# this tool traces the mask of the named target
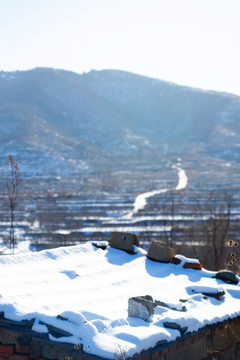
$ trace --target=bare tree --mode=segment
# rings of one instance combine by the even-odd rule
[[[198,257],[200,257],[203,264],[215,270],[219,270],[220,268],[224,268],[227,264],[227,256],[226,252],[230,227],[231,214],[232,198],[226,194],[221,194],[217,193],[210,193],[206,199],[197,202],[197,205],[192,212],[192,216],[195,217],[187,229],[188,236],[191,236],[192,240],[192,247]]]
[[[164,230],[163,234],[164,236],[164,242],[168,245],[172,247],[176,247],[176,242],[178,235],[177,237],[176,231],[178,228],[178,226],[176,222],[176,214],[178,210],[173,191],[172,190],[169,194],[169,198],[168,202],[162,203],[160,210],[161,215],[163,215],[163,221],[162,219]],[[170,231],[167,230],[170,225]]]
[[[15,228],[14,224],[15,218],[15,212],[19,191],[19,186],[21,182],[21,179],[20,172],[18,164],[10,154],[8,157],[8,163],[10,167],[10,172],[6,182],[7,192],[8,203],[10,214],[10,234],[9,239],[10,253],[13,255],[16,242],[15,235]]]
[[[158,235],[158,239],[164,242],[168,245],[176,248],[176,241],[179,235],[177,233],[179,229],[176,219],[176,214],[178,210],[178,205],[175,200],[175,195],[173,191],[170,191],[167,196],[163,201],[162,198],[154,197],[151,198],[150,206],[150,210],[155,212],[162,216],[162,218],[160,221],[163,228],[162,232]],[[151,227],[152,223],[151,218],[147,220],[148,213],[146,209],[142,213],[146,218],[144,224],[145,230],[142,235],[142,239],[140,241],[143,245],[143,247],[148,249],[152,240],[152,234]]]

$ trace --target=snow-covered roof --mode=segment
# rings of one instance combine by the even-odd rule
[[[240,286],[226,283],[213,277],[215,273],[204,269],[198,270],[183,268],[184,261],[177,265],[172,263],[160,263],[149,260],[146,256],[146,252],[139,248],[136,254],[129,254],[123,251],[108,247],[104,250],[95,246],[91,242],[86,244],[33,253],[0,257],[0,312],[4,312],[4,318],[17,321],[35,319],[31,330],[41,333],[45,333],[49,331],[45,324],[51,325],[70,334],[56,339],[49,333],[50,340],[75,344],[81,343],[85,352],[112,359],[115,351],[119,347],[125,350],[129,356],[154,346],[158,341],[164,340],[171,341],[181,336],[179,330],[166,327],[166,323],[176,322],[181,328],[187,327],[187,332],[196,331],[206,325],[236,317],[240,315]],[[154,314],[146,321],[132,317],[128,317],[128,299],[132,297],[150,295],[154,298],[169,305],[170,307],[157,305],[154,309]],[[226,294],[219,299],[210,296],[204,297],[200,293],[217,292],[221,288]],[[185,311],[181,311],[183,307],[180,299],[189,301],[184,302]]]

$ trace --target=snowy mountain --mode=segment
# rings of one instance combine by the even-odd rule
[[[60,173],[77,172],[91,168],[91,164],[110,163],[113,156],[129,156],[152,157],[152,155],[166,153],[189,153],[204,154],[229,160],[240,161],[240,98],[234,95],[201,90],[180,86],[167,82],[116,70],[93,71],[81,75],[66,71],[46,68],[38,68],[33,70],[0,74],[0,145],[3,158],[9,153],[15,155],[24,162],[26,170],[35,173]]]
[[[138,232],[142,246],[147,246],[149,237],[163,237],[162,228],[166,225],[159,215],[164,211],[163,206],[171,207],[173,188],[175,195],[175,216],[185,214],[186,221],[179,220],[174,230],[179,236],[183,236],[179,229],[185,229],[192,214],[192,209],[201,197],[203,202],[211,198],[211,191],[217,191],[220,195],[228,191],[234,198],[234,227],[231,234],[239,234],[238,220],[240,212],[239,180],[240,144],[240,98],[234,95],[198,90],[117,70],[93,71],[81,75],[61,70],[39,68],[24,72],[0,73],[0,172],[2,180],[0,184],[0,200],[1,206],[0,239],[5,240],[4,249],[9,237],[9,213],[7,208],[4,175],[8,173],[7,159],[10,153],[19,164],[22,180],[22,186],[16,214],[16,235],[18,240],[24,239],[30,242],[33,250],[72,244],[87,240],[107,239],[113,228],[124,231]],[[179,170],[185,171],[187,179],[186,187],[179,187]],[[139,199],[147,203],[143,208],[138,206]]]

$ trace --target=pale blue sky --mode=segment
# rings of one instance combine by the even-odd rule
[[[0,70],[9,71],[30,69],[38,66],[60,68],[80,73],[89,71],[93,69],[120,69],[182,84],[202,88],[230,92],[240,95],[240,0],[0,0]]]

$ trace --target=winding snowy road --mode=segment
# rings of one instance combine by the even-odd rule
[[[137,214],[140,210],[144,209],[147,204],[147,199],[154,196],[159,194],[168,192],[169,191],[176,190],[178,191],[183,189],[187,187],[188,182],[188,178],[185,171],[180,167],[177,165],[173,165],[172,168],[174,168],[178,170],[178,183],[176,187],[177,188],[172,189],[172,188],[168,189],[164,189],[156,190],[149,192],[143,193],[137,196],[135,201],[133,210],[132,210],[124,215],[123,216],[122,218],[126,219],[130,219],[133,215]]]

